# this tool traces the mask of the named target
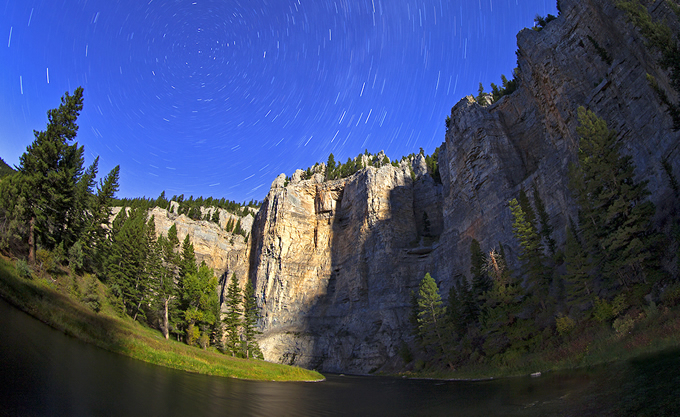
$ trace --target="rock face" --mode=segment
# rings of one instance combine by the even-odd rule
[[[565,226],[576,211],[568,190],[568,164],[574,160],[578,146],[576,108],[586,106],[608,122],[609,127],[619,132],[623,152],[632,156],[638,179],[647,180],[652,200],[661,208],[668,206],[672,193],[661,163],[664,158],[680,176],[679,140],[670,118],[645,79],[651,73],[674,101],[678,99],[670,87],[668,75],[655,64],[658,57],[648,51],[642,38],[612,2],[604,0],[561,0],[561,15],[540,31],[525,29],[518,34],[519,89],[491,105],[483,107],[467,96],[452,108],[450,125],[438,157],[443,184],[435,184],[420,158],[399,166],[369,167],[346,179],[324,182],[321,173],[306,181],[299,172],[286,187],[285,176],[277,178],[253,223],[249,269],[263,313],[261,346],[266,359],[329,371],[364,373],[379,369],[393,369],[402,363],[397,352],[403,343],[412,345],[409,296],[427,271],[437,280],[444,298],[456,277],[469,275],[469,244],[474,237],[486,252],[502,244],[510,261],[516,259],[517,245],[512,235],[512,221],[508,203],[522,188],[531,196],[537,190],[547,207],[558,245],[564,242]],[[649,6],[656,20],[678,21],[662,0]],[[596,51],[596,43],[611,56],[611,65]],[[657,225],[664,228],[664,209],[658,211]]]
[[[284,187],[275,182],[256,219],[253,229],[253,261],[251,275],[256,283],[256,292],[262,307],[264,333],[260,343],[267,359],[333,371],[363,372],[382,366],[387,358],[395,355],[408,327],[409,292],[414,278],[425,271],[423,260],[432,249],[432,243],[428,246],[422,246],[423,233],[416,221],[416,211],[429,211],[434,219],[441,218],[437,214],[441,185],[436,186],[429,176],[412,181],[407,165],[398,168],[388,165],[378,169],[370,167],[347,179],[320,183],[314,180],[301,181]],[[414,191],[419,188],[425,198],[416,201]]]
[[[149,217],[153,216],[157,235],[166,235],[171,226],[175,224],[180,244],[188,234],[194,247],[195,254],[198,262],[204,261],[209,267],[214,269],[216,276],[221,277],[236,272],[238,277],[242,280],[248,275],[249,246],[243,236],[224,231],[223,227],[230,217],[241,220],[242,227],[247,230],[252,226],[253,216],[249,215],[243,218],[237,217],[220,209],[221,220],[219,225],[209,221],[191,219],[184,215],[179,215],[157,207],[149,212]]]

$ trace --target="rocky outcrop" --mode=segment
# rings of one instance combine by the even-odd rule
[[[423,211],[431,211],[431,218],[437,219],[437,186],[428,176],[413,181],[408,167],[387,165],[378,169],[370,167],[347,179],[327,182],[308,180],[282,187],[275,182],[256,219],[253,229],[253,260],[251,275],[256,283],[256,293],[262,308],[264,333],[259,343],[267,359],[333,371],[363,372],[382,366],[387,358],[395,355],[403,338],[408,338],[408,297],[414,278],[425,272],[422,253],[431,252],[434,239],[429,235],[429,246],[425,247],[416,220],[416,207]],[[421,194],[428,199],[415,203],[415,188],[430,190]],[[413,251],[419,247],[426,252]]]
[[[561,0],[562,15],[540,31],[526,29],[518,34],[519,90],[491,105],[482,106],[468,96],[453,107],[447,135],[438,155],[442,184],[436,184],[419,157],[398,166],[369,167],[346,179],[324,182],[320,170],[308,181],[298,171],[288,184],[284,175],[276,179],[253,224],[249,270],[263,314],[261,346],[267,359],[330,371],[364,373],[401,364],[397,352],[402,343],[410,344],[409,297],[426,271],[435,277],[444,296],[456,278],[469,274],[469,244],[474,237],[486,251],[503,245],[509,260],[516,259],[517,245],[513,238],[508,201],[524,189],[529,195],[538,190],[546,206],[558,245],[564,241],[565,224],[576,214],[568,189],[567,169],[578,148],[576,109],[583,105],[605,119],[619,134],[623,151],[633,157],[638,178],[647,180],[652,199],[660,208],[669,205],[671,191],[660,161],[666,159],[677,174],[680,170],[678,133],[673,130],[672,121],[645,79],[651,73],[672,98],[668,75],[655,64],[658,57],[648,51],[644,41],[612,2],[603,0]],[[656,19],[676,20],[662,0],[649,6]],[[596,43],[612,57],[610,64],[596,51]],[[661,209],[657,222],[663,227],[664,213]]]
[[[221,277],[225,275],[230,275],[235,272],[240,279],[244,280],[248,274],[249,246],[243,236],[227,232],[221,225],[208,221],[191,219],[184,215],[177,215],[164,209],[156,207],[149,212],[149,217],[153,216],[157,235],[166,235],[172,224],[176,226],[178,238],[181,243],[188,234],[189,236],[198,262],[204,261],[209,267],[214,269],[216,276]],[[220,209],[220,224],[225,225],[231,216],[240,221],[245,231],[252,226],[253,216],[249,215],[243,218],[237,217],[232,214]]]

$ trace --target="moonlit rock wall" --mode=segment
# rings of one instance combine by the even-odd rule
[[[647,51],[643,40],[613,3],[605,0],[561,0],[562,15],[539,32],[527,29],[518,34],[519,90],[484,108],[467,96],[452,108],[450,127],[440,151],[439,162],[443,184],[435,184],[420,157],[396,167],[367,168],[347,179],[324,182],[319,174],[304,182],[299,174],[285,187],[284,177],[276,180],[253,224],[249,271],[263,315],[261,345],[267,360],[338,372],[366,373],[375,370],[394,370],[403,365],[397,353],[403,342],[413,346],[409,318],[409,297],[427,271],[433,275],[444,298],[456,277],[469,275],[469,244],[476,238],[485,252],[503,245],[512,267],[516,267],[517,244],[512,235],[512,218],[507,204],[523,188],[530,196],[536,186],[546,206],[558,245],[563,244],[568,218],[577,215],[568,188],[567,171],[578,147],[576,109],[582,105],[594,111],[619,133],[623,152],[633,157],[638,179],[649,181],[650,198],[658,207],[657,226],[666,228],[665,218],[678,206],[660,162],[666,158],[679,176],[678,133],[673,130],[672,121],[646,81],[646,73],[652,74],[676,102],[667,74],[655,64],[657,57]],[[662,0],[650,6],[655,18],[678,21]],[[591,36],[613,58],[610,66],[600,57],[587,36]],[[423,211],[431,222],[430,233],[424,233]],[[415,181],[411,179],[410,168],[416,173]]]

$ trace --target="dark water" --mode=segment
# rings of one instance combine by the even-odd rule
[[[328,375],[328,381],[320,383],[284,383],[243,381],[198,375],[159,367],[100,350],[59,333],[0,300],[0,415],[37,416],[274,416],[441,416],[541,415],[680,415],[680,353],[673,352],[643,361],[579,372],[553,373],[536,378],[527,377],[475,382],[455,382],[412,380],[393,378]]]

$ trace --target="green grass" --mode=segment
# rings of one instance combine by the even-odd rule
[[[231,358],[214,350],[205,350],[178,342],[164,339],[159,332],[145,327],[129,318],[121,318],[105,303],[98,314],[79,301],[78,292],[86,286],[84,277],[74,276],[63,270],[57,274],[34,274],[33,278],[24,279],[17,276],[14,264],[4,257],[0,257],[0,295],[14,305],[54,328],[86,342],[107,350],[147,362],[175,369],[210,375],[251,380],[290,381],[320,381],[325,378],[317,372],[295,367],[271,363],[259,360]],[[104,288],[100,285],[99,292],[103,294]]]

